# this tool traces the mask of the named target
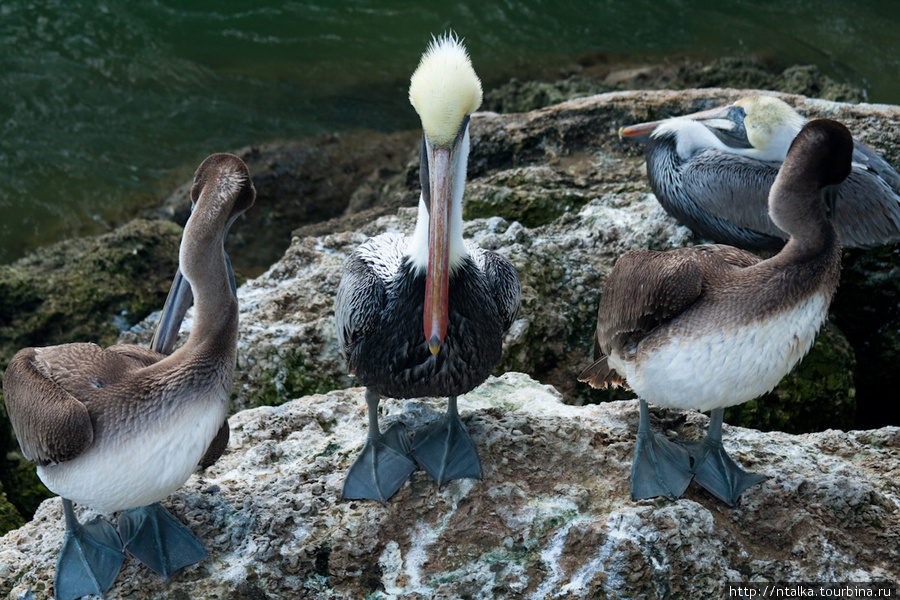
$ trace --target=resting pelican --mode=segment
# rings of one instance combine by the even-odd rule
[[[853,141],[845,126],[831,120],[815,120],[805,125],[792,144],[769,195],[769,214],[778,227],[790,236],[781,252],[766,261],[732,246],[708,245],[663,252],[631,251],[621,257],[611,272],[600,300],[593,363],[578,378],[598,388],[627,384],[639,395],[641,416],[632,470],[631,493],[633,499],[664,495],[674,499],[681,495],[692,478],[725,503],[733,506],[747,487],[766,479],[739,468],[721,446],[722,409],[756,398],[772,389],[806,354],[824,320],[839,279],[841,246],[824,198],[826,186],[839,184],[850,173]],[[650,429],[646,401],[667,407],[712,411],[708,434],[703,442],[674,442]]]
[[[420,159],[421,194],[415,231],[411,237],[385,233],[365,242],[347,259],[336,298],[335,315],[340,348],[352,372],[365,385],[369,419],[368,438],[362,451],[347,473],[342,492],[344,499],[367,498],[386,502],[399,488],[418,464],[440,485],[455,478],[480,478],[482,465],[457,412],[456,395],[466,393],[484,381],[500,358],[503,333],[510,327],[518,311],[520,288],[514,267],[502,256],[463,242],[462,200],[469,147],[469,117],[481,104],[482,90],[463,45],[451,34],[432,41],[411,79],[409,98],[421,119],[424,131]],[[425,431],[416,432],[411,449],[404,425],[397,423],[382,434],[379,430],[377,408],[381,396],[400,398],[449,396],[447,413]]]
[[[37,473],[46,486],[62,497],[67,529],[58,561],[54,585],[57,600],[69,600],[90,594],[101,595],[113,584],[124,557],[123,547],[166,579],[176,570],[205,558],[206,552],[193,535],[156,503],[179,488],[199,466],[210,466],[223,452],[228,436],[226,414],[236,357],[238,310],[230,267],[222,247],[229,224],[253,203],[256,195],[245,164],[238,157],[218,153],[207,158],[196,171],[191,195],[196,207],[186,225],[180,250],[179,271],[163,312],[154,346],[169,352],[185,309],[184,294],[194,289],[196,321],[186,344],[171,355],[131,345],[117,345],[104,349],[88,342],[22,350],[13,357],[5,374],[4,391],[8,412],[24,455],[38,465]],[[101,518],[82,525],[75,518],[72,500],[103,513],[121,511],[118,522],[122,538]],[[188,285],[180,285],[182,275]]]
[[[725,107],[665,120],[635,125],[620,129],[620,137],[649,139],[647,149],[647,172],[653,192],[666,211],[702,237],[752,250],[779,250],[788,236],[772,222],[767,211],[768,193],[792,141],[807,121],[789,105],[773,96],[751,96]],[[844,182],[828,193],[836,227],[843,246],[866,248],[900,241],[900,175],[872,149],[854,139],[852,171]]]

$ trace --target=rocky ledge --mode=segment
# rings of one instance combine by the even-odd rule
[[[720,598],[725,580],[897,580],[900,569],[900,507],[897,490],[900,438],[897,428],[795,435],[726,428],[726,446],[747,468],[772,477],[748,492],[739,508],[729,509],[692,487],[683,500],[630,502],[627,484],[637,419],[634,402],[573,406],[607,399],[577,384],[574,376],[589,360],[597,300],[608,272],[620,254],[635,248],[666,249],[698,241],[662,211],[647,187],[640,147],[620,142],[614,133],[622,125],[709,108],[752,92],[715,89],[680,92],[627,92],[604,94],[518,115],[475,114],[465,236],[512,259],[523,281],[523,309],[507,337],[499,371],[526,372],[493,379],[460,402],[485,466],[484,482],[453,482],[440,491],[419,472],[388,505],[339,501],[340,482],[365,437],[364,401],[337,353],[332,304],[344,259],[371,234],[411,230],[416,215],[412,207],[373,212],[365,201],[342,217],[296,231],[285,255],[263,274],[239,287],[241,342],[233,398],[235,413],[230,450],[216,466],[192,479],[166,502],[208,545],[211,557],[164,584],[129,560],[109,597],[258,599],[307,592],[310,597],[572,597]],[[845,256],[844,280],[835,303],[836,327],[827,328],[809,359],[768,398],[751,404],[742,423],[775,428],[850,429],[857,398],[886,413],[892,393],[861,389],[859,372],[878,363],[884,375],[862,377],[886,390],[895,390],[900,279],[896,247]],[[43,502],[33,521],[0,539],[0,598],[48,598],[63,528],[58,499]],[[782,95],[805,115],[835,117],[898,165],[900,107],[843,104]],[[415,199],[416,163],[384,178],[366,179],[364,199],[375,193],[400,207]],[[655,412],[656,427],[698,439],[707,420],[699,414]],[[434,403],[384,401],[386,415],[410,421],[434,418]],[[153,316],[120,338],[123,342],[147,342]],[[855,367],[853,351],[868,358]]]
[[[365,404],[361,388],[304,397],[280,406],[247,410],[231,417],[232,438],[226,455],[164,502],[207,546],[211,557],[164,582],[133,560],[127,560],[108,599],[155,599],[214,598],[244,600],[287,597],[424,599],[429,598],[724,598],[728,581],[897,581],[900,576],[900,428],[845,432],[832,430],[799,436],[725,427],[725,448],[748,469],[770,476],[766,482],[747,491],[738,507],[729,509],[693,484],[681,500],[630,501],[630,465],[638,418],[634,400],[579,407],[564,405],[556,391],[521,374],[510,373],[487,382],[460,400],[460,410],[484,464],[484,480],[454,480],[440,489],[420,470],[385,507],[370,501],[341,501],[342,477],[365,439]],[[0,540],[0,596],[18,600],[49,597],[56,558],[64,530],[59,500],[46,500],[33,521]],[[441,401],[384,401],[385,423],[400,419],[415,425],[437,417]],[[698,413],[652,411],[654,426],[697,440],[709,421]]]

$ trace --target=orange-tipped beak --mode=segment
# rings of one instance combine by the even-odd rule
[[[653,121],[619,128],[618,135],[620,139],[633,139],[637,141],[646,141],[646,139],[661,122],[662,121]]]
[[[448,321],[449,261],[450,231],[451,187],[449,179],[451,171],[451,152],[449,148],[438,147],[433,150],[433,160],[430,170],[430,187],[429,257],[426,278],[424,317],[424,333],[430,350],[433,355],[438,354],[446,334]]]

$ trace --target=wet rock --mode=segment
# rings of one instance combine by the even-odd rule
[[[577,98],[619,90],[677,90],[725,87],[743,89],[776,90],[786,93],[843,102],[862,102],[865,98],[863,91],[847,84],[838,82],[825,75],[815,65],[794,65],[787,68],[750,57],[741,58],[729,57],[705,60],[671,57],[663,64],[628,64],[626,57],[616,56],[590,55],[582,57],[569,76],[548,81],[513,79],[502,85],[486,90],[483,109],[502,113],[525,112]]]
[[[739,506],[730,510],[692,484],[681,500],[630,501],[628,481],[638,415],[635,401],[576,407],[564,405],[557,391],[514,373],[492,379],[460,399],[460,411],[484,463],[484,480],[452,481],[440,490],[419,470],[385,507],[370,501],[341,501],[338,494],[345,472],[365,439],[365,405],[362,389],[350,389],[241,412],[230,419],[232,436],[228,451],[216,465],[192,478],[164,504],[201,538],[211,557],[175,576],[168,584],[129,558],[107,598],[145,599],[314,597],[319,598],[599,598],[726,598],[725,581],[897,580],[900,537],[900,430],[895,427],[845,433],[833,430],[797,436],[727,427],[724,432],[725,448],[746,468],[771,478],[746,492]],[[64,527],[59,500],[46,500],[32,522],[0,539],[0,597],[48,599]],[[702,414],[652,410],[653,426],[691,438],[702,437],[708,421]],[[383,402],[385,424],[397,419],[421,424],[439,416],[442,401]]]

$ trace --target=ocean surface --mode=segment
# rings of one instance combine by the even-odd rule
[[[786,64],[816,64],[829,76],[864,89],[869,102],[900,103],[900,3],[895,0],[850,1],[840,0],[602,0],[590,2],[558,0],[422,2],[400,1],[302,1],[260,2],[185,0],[148,1],[4,0],[0,6],[0,264],[14,260],[34,248],[65,237],[103,232],[133,216],[140,207],[155,206],[209,154],[270,140],[302,138],[326,131],[366,128],[386,131],[419,126],[406,97],[408,78],[431,36],[452,29],[465,39],[475,67],[488,89],[511,78],[549,77],[585,54],[603,53],[636,59],[674,55],[721,56],[760,56]]]

